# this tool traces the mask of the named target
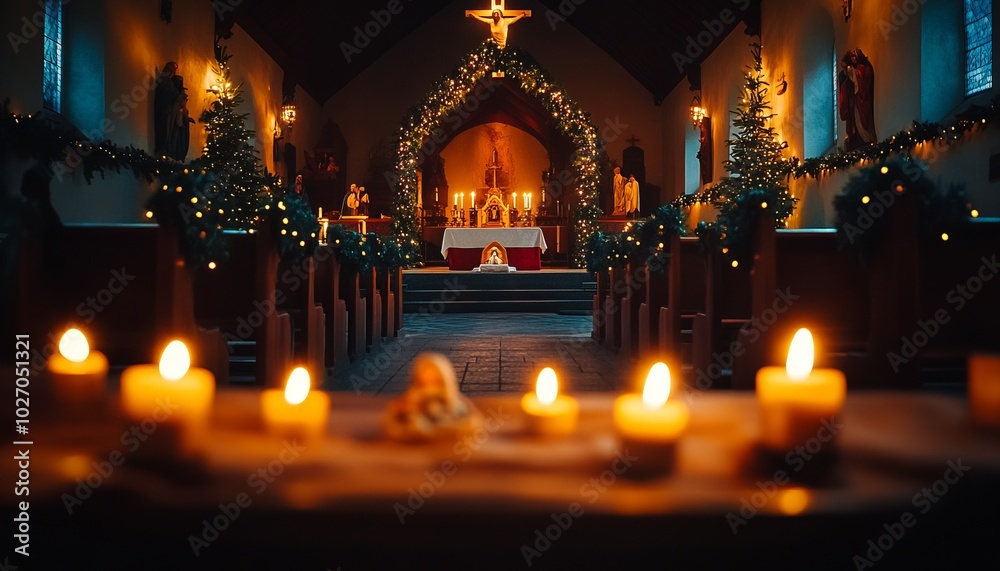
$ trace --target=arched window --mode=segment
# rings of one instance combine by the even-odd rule
[[[837,141],[838,121],[836,89],[839,57],[835,46],[834,23],[832,17],[826,10],[816,10],[805,24],[804,42],[801,48],[802,82],[789,81],[790,86],[801,85],[801,116],[804,148],[802,150],[806,157],[815,157],[823,155],[834,148]]]
[[[700,165],[698,155],[700,147],[700,129],[692,126],[691,123],[687,123],[685,130],[684,175],[684,194],[692,194],[697,192],[701,184],[700,177]]]
[[[952,0],[928,0],[921,9],[921,118],[925,121],[938,121],[945,117],[960,105],[965,96],[963,84],[965,78],[957,71],[963,68],[964,55],[963,9],[961,4]]]
[[[965,95],[971,95],[992,88],[992,0],[965,0],[964,26],[965,30]]]
[[[62,88],[62,45],[63,41],[62,30],[62,0],[45,0],[45,9],[44,39],[43,60],[43,107],[61,114],[62,106],[61,96]]]

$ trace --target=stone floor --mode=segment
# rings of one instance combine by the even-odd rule
[[[545,366],[553,366],[560,374],[561,385],[575,392],[617,390],[624,385],[622,366],[617,356],[591,340],[591,317],[548,314],[526,314],[497,313],[493,314],[407,314],[404,318],[404,335],[377,348],[363,359],[342,369],[334,370],[325,387],[331,390],[394,394],[405,390],[409,382],[410,364],[414,356],[425,351],[440,352],[454,363],[463,394],[475,395],[515,392],[521,393],[533,388],[538,371]]]

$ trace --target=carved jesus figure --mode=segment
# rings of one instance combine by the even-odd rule
[[[472,12],[467,12],[467,16],[489,24],[493,41],[498,44],[501,49],[506,46],[509,25],[514,23],[527,16],[530,16],[530,12],[524,11],[515,16],[504,16],[502,10],[493,10],[490,18],[485,17]]]
[[[497,247],[492,247],[490,255],[487,261],[487,264],[495,265],[499,265],[503,264],[503,262],[499,255]]]

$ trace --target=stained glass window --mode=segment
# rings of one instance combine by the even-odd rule
[[[966,75],[966,95],[970,95],[992,88],[992,4],[991,0],[965,0]]]
[[[45,108],[57,112],[61,112],[62,73],[62,0],[45,0],[45,7],[43,88],[43,104]]]

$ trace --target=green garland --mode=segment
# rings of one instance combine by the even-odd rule
[[[944,191],[939,190],[926,175],[926,166],[916,159],[903,157],[882,164],[864,168],[851,178],[841,193],[834,198],[836,217],[835,225],[842,248],[854,252],[862,262],[869,262],[888,231],[888,211],[900,196],[909,193],[915,194],[918,201],[918,237],[924,242],[941,239],[958,231],[969,221],[971,208],[961,187],[953,186]]]
[[[668,242],[673,235],[686,235],[686,217],[683,211],[668,203],[655,210],[648,219],[627,227],[623,232],[607,235],[601,232],[592,233],[587,242],[586,269],[591,273],[625,267],[631,262],[643,263],[653,268],[661,269],[665,267],[665,255]]]
[[[297,197],[287,197],[271,196],[265,199],[258,212],[258,217],[268,220],[280,257],[294,262],[298,262],[312,256],[318,247],[319,224],[316,215],[305,201]]]
[[[599,206],[599,166],[601,144],[596,129],[585,112],[567,96],[562,86],[552,81],[548,74],[529,56],[509,45],[502,49],[489,39],[466,55],[457,69],[434,84],[429,94],[404,118],[399,134],[395,185],[393,226],[394,234],[416,254],[419,249],[419,222],[416,215],[417,195],[417,169],[421,165],[421,148],[451,113],[460,111],[492,72],[501,71],[508,78],[518,83],[523,91],[537,99],[556,122],[559,130],[571,140],[576,151],[572,164],[579,198],[572,212],[575,237],[572,260],[576,267],[583,267],[586,262],[586,245],[590,236],[598,230],[598,221],[602,213]]]
[[[210,207],[214,185],[214,178],[205,171],[185,170],[162,178],[163,183],[147,202],[147,218],[155,218],[159,223],[176,228],[180,247],[188,268],[196,272],[206,268],[211,269],[228,260],[229,252],[217,209]]]

